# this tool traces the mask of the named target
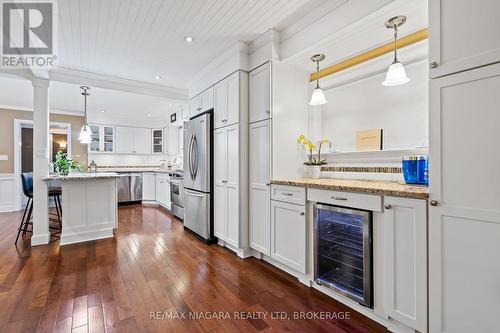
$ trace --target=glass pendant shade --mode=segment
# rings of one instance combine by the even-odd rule
[[[91,142],[91,134],[92,134],[88,125],[84,125],[81,130],[78,138],[79,142],[83,144],[90,144]]]
[[[323,89],[319,88],[314,89],[309,104],[314,106],[317,105],[322,105],[327,103],[327,102]]]
[[[406,74],[406,72],[404,66],[398,61],[396,61],[392,63],[387,72],[385,80],[382,84],[384,86],[395,86],[404,84],[410,81],[410,80]]]

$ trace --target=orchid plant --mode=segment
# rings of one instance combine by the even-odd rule
[[[301,133],[297,139],[298,146],[299,144],[302,148],[307,150],[308,161],[304,162],[304,165],[311,166],[318,166],[327,164],[326,159],[321,159],[321,151],[324,145],[328,145],[328,147],[331,147],[331,142],[327,137],[322,140],[318,141],[314,143],[309,139],[302,134]]]

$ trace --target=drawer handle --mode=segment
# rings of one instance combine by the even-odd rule
[[[438,202],[435,200],[431,200],[430,202],[430,206],[433,206],[434,207],[438,205]]]
[[[385,204],[384,207],[386,209],[391,209],[392,207],[393,206],[389,204]]]
[[[289,193],[282,192],[282,195],[287,196],[293,196],[293,194]]]
[[[342,201],[347,201],[348,199],[344,197],[342,197],[332,196],[331,198],[335,200]]]
[[[199,111],[203,108],[197,108],[197,111]]]
[[[431,69],[437,68],[438,67],[438,63],[434,61],[430,63],[429,66]]]

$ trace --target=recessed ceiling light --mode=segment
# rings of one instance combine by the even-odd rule
[[[155,76],[156,81],[157,80],[160,80],[162,77],[159,75]]]
[[[194,41],[194,38],[190,36],[186,36],[184,37],[186,41],[187,42],[189,43]]]
[[[105,113],[105,110],[101,110],[102,113]]]
[[[169,107],[172,108],[172,103],[169,103]]]
[[[148,112],[147,117],[151,117],[151,113],[149,113]]]

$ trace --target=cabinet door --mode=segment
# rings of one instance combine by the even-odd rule
[[[156,199],[156,183],[155,174],[153,173],[143,173],[143,195],[142,199],[146,201],[155,201]]]
[[[156,194],[156,200],[163,205],[167,204],[166,203],[166,182],[164,178],[160,175],[156,175],[156,184],[155,188]]]
[[[500,262],[496,257],[500,251],[500,150],[498,146],[498,134],[500,130],[500,114],[498,110],[500,103],[500,63],[430,81],[430,164],[429,253],[429,332],[498,332],[500,307]]]
[[[225,128],[227,145],[226,162],[227,167],[226,176],[227,198],[227,242],[236,247],[240,247],[240,208],[239,204],[240,198],[239,187],[240,189],[239,176],[240,172],[239,155],[239,147],[240,143],[239,136],[239,125],[238,124]]]
[[[151,129],[145,128],[135,128],[135,144],[134,153],[141,154],[150,154],[152,153],[151,144]]]
[[[164,204],[170,211],[171,207],[171,191],[170,187],[171,185],[170,178],[171,177],[167,176],[165,178],[165,202]]]
[[[114,152],[114,127],[112,126],[103,126],[102,129],[102,148],[103,152],[110,153]]]
[[[214,131],[214,234],[218,239],[226,240],[227,234],[227,190],[226,186],[227,180],[226,181],[227,169],[227,135],[225,129],[219,129]]]
[[[271,114],[270,91],[271,87],[270,83],[271,79],[270,70],[270,64],[269,62],[253,70],[249,74],[249,121],[250,123],[270,118]]]
[[[165,153],[172,156],[177,155],[181,152],[182,152],[181,147],[180,149],[179,144],[182,144],[182,138],[179,142],[180,132],[180,128],[178,127],[172,126],[165,129],[165,134],[166,146]]]
[[[202,111],[201,100],[201,96],[199,95],[190,100],[189,105],[189,118],[190,118],[196,115]]]
[[[431,68],[430,73],[431,77],[436,77],[494,63],[500,61],[500,21],[497,16],[500,11],[500,2],[496,0],[485,0],[478,2],[467,0],[434,0],[429,2],[429,53],[429,60],[431,64],[435,62],[437,67]]]
[[[225,125],[230,125],[235,124],[239,122],[240,110],[240,77],[239,72],[235,72],[230,76],[226,79],[227,83],[227,108]]]
[[[213,87],[210,87],[201,94],[201,111],[203,112],[211,109],[214,108],[214,91]]]
[[[128,154],[134,153],[135,147],[135,138],[134,140],[135,132],[133,127],[115,126],[115,134],[116,142],[115,147],[117,153]]]
[[[281,263],[301,273],[306,274],[306,238],[307,240],[306,225],[305,206],[301,206],[272,200],[271,203],[271,257]]]
[[[164,130],[167,131],[168,129],[166,128],[164,129],[153,129],[152,132],[152,153],[163,153],[164,151]]]
[[[385,197],[386,209],[384,213],[384,222],[387,270],[386,287],[387,312],[389,316],[421,332],[427,332],[427,201],[392,197]]]
[[[250,247],[269,256],[270,254],[271,231],[270,196],[270,149],[271,145],[270,138],[270,120],[254,123],[249,125],[249,229]]]
[[[225,125],[226,118],[227,114],[227,80],[223,80],[215,85],[214,88],[215,103],[214,110],[214,128],[219,128]]]
[[[102,141],[101,134],[101,126],[97,125],[89,125],[90,130],[92,134],[91,135],[91,142],[88,146],[88,151],[91,153],[100,152],[102,151],[101,142]]]

